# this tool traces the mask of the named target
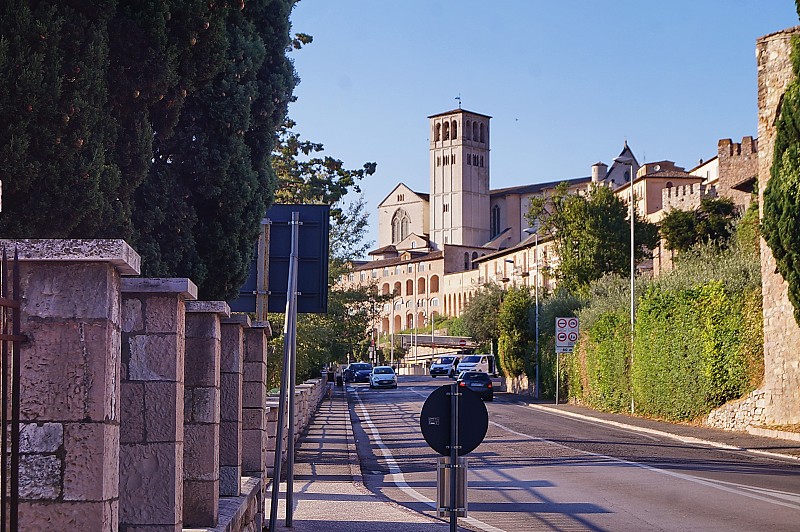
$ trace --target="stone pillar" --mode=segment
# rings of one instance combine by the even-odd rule
[[[800,343],[800,329],[794,319],[792,305],[788,299],[788,285],[776,269],[776,263],[770,248],[761,238],[761,261],[764,331],[764,351],[765,373],[762,389],[766,393],[759,406],[757,423],[780,424],[791,424],[800,422],[800,388],[797,384],[800,379],[800,354],[797,347]],[[763,193],[769,181],[775,143],[776,129],[775,125],[784,93],[788,84],[794,79],[791,57],[791,36],[800,33],[800,26],[759,38],[757,42],[756,51],[758,70],[758,150],[759,212],[763,217]]]
[[[251,326],[250,319],[246,314],[235,314],[230,317],[222,319],[221,367],[220,387],[221,391],[220,422],[220,496],[239,496],[241,480],[242,442],[242,382],[244,351],[244,333]]]
[[[184,494],[183,517],[185,527],[215,527],[218,520],[219,482],[219,459],[220,385],[221,317],[230,317],[230,310],[226,302],[209,302],[191,301],[186,303],[186,333],[184,409]]]
[[[149,279],[129,278],[122,281],[122,341],[120,456],[120,524],[124,529],[145,528],[160,532],[182,530],[183,485],[185,311],[185,301],[197,299],[197,287],[188,279]]]
[[[243,474],[251,476],[263,476],[266,469],[267,431],[266,383],[267,367],[267,352],[268,340],[271,333],[268,322],[255,322],[251,328],[245,331],[245,352],[243,386],[243,447],[242,464]]]
[[[120,318],[120,293],[121,275],[138,275],[141,258],[122,240],[6,240],[0,242],[12,255],[15,248],[19,251],[21,279],[21,330],[29,339],[21,345],[20,415],[21,433],[19,522],[21,530],[54,530],[118,531],[119,489],[119,403],[121,339]]]

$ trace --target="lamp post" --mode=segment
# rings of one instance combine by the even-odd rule
[[[617,157],[613,161],[625,165],[629,165],[630,169],[629,194],[629,209],[630,231],[630,310],[631,344],[630,360],[631,364],[631,372],[633,364],[634,345],[635,301],[634,289],[635,269],[635,254],[634,231],[634,219],[635,215],[634,206],[634,193],[633,189],[634,177],[634,159],[631,157]],[[634,414],[634,406],[633,391],[631,388],[631,413]]]
[[[533,227],[524,229],[524,233],[533,234],[535,239],[534,255],[535,265],[535,363],[535,381],[534,398],[539,400],[539,392],[540,388],[539,381],[539,260],[538,237],[538,232],[540,225],[537,218]]]

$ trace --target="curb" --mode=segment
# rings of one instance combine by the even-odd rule
[[[800,441],[800,433],[789,432],[750,426],[746,429],[749,434],[753,435],[794,441]]]
[[[683,436],[659,430],[642,427],[596,417],[589,416],[564,410],[559,410],[534,404],[526,404],[530,408],[550,413],[556,412],[559,414],[578,419],[600,423],[637,432],[645,433],[670,438],[685,443],[702,445],[725,450],[742,451],[773,458],[785,459],[800,462],[800,456],[789,455],[756,449],[746,448],[688,436]],[[768,429],[754,429],[760,431],[777,433],[780,431],[772,431]],[[768,434],[753,434],[765,436]],[[800,441],[800,434],[796,440]]]

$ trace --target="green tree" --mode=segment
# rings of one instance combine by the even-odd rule
[[[505,376],[519,376],[529,372],[530,365],[534,342],[534,325],[532,321],[532,313],[534,302],[528,287],[514,287],[506,291],[500,305],[497,320],[499,333],[498,347],[499,361]]]
[[[728,198],[703,198],[696,210],[688,211],[674,209],[667,213],[661,221],[660,226],[661,234],[668,249],[679,251],[686,251],[701,242],[706,243],[712,243],[723,248],[727,246],[732,233],[737,212],[733,201]]]
[[[623,273],[628,271],[630,263],[630,234],[627,205],[606,186],[593,186],[586,195],[569,194],[569,186],[566,182],[558,185],[550,197],[533,198],[527,217],[532,226],[538,221],[540,225],[539,231],[546,236],[553,238],[560,262],[555,272],[561,287],[571,291],[582,288],[607,273]],[[658,241],[657,227],[641,218],[636,211],[634,220],[635,256],[637,262],[647,258]]]
[[[481,343],[496,342],[500,335],[498,320],[498,314],[504,291],[496,284],[486,284],[481,287],[469,301],[461,316],[461,326],[472,338]]]
[[[762,229],[763,235],[775,258],[778,271],[788,284],[788,297],[794,308],[795,321],[800,325],[800,233],[796,230],[800,223],[800,76],[800,37],[796,35],[792,37],[792,63],[794,79],[788,86],[783,97],[778,120],[770,178],[764,191]],[[798,13],[800,15],[800,3],[797,3]]]

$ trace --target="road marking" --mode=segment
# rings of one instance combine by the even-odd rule
[[[800,509],[800,496],[792,496],[798,502],[786,502],[766,497],[752,492],[753,490],[764,491],[756,487],[747,487],[731,483],[709,480],[680,473],[666,470],[644,464],[623,459],[573,448],[566,445],[542,438],[521,433],[491,420],[489,423],[514,435],[538,442],[542,442],[590,456],[633,466],[653,472],[691,482],[735,494],[769,503],[794,509]],[[782,498],[787,498],[785,492]]]
[[[660,441],[659,439],[646,433],[648,431],[641,431],[628,428],[630,426],[621,423],[603,420],[600,421],[595,418],[569,412],[554,412],[542,407],[536,409],[545,412],[557,417],[565,417],[579,420],[585,423],[600,426],[610,426],[618,430],[638,435],[638,436],[649,439],[656,442]],[[515,403],[516,406],[527,409],[533,405],[528,405]]]
[[[372,422],[368,412],[360,397],[358,390],[353,390],[363,417],[362,426],[366,425],[372,434],[373,440],[378,446],[385,459],[391,473],[392,482],[402,491],[414,499],[429,506],[435,510],[437,506],[435,502],[408,485],[401,470],[388,447],[383,443],[378,429]],[[460,519],[468,524],[486,532],[506,532],[503,530],[478,520],[470,517]],[[415,390],[411,389],[412,392],[422,395]]]

